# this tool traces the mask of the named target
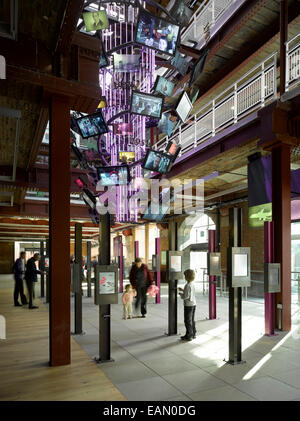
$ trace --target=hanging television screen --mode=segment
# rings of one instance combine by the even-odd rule
[[[144,10],[140,10],[137,23],[137,27],[135,37],[135,41],[139,44],[155,49],[159,51],[173,56],[175,53],[180,29],[179,25],[174,24],[162,18],[152,15]]]
[[[112,186],[125,185],[129,183],[130,179],[130,174],[128,166],[124,165],[122,166],[101,167],[97,167],[97,171],[100,184],[100,185],[105,186]]]
[[[189,23],[190,20],[193,14],[193,10],[188,7],[183,0],[176,0],[174,5],[171,9],[169,13],[173,17],[175,21],[179,23],[182,27],[186,27]]]
[[[92,209],[94,209],[96,204],[96,199],[92,192],[86,188],[84,188],[82,192],[82,197],[86,204]]]
[[[173,141],[169,141],[166,148],[166,153],[170,154],[172,157],[173,161],[175,161],[181,149],[181,146],[178,144],[177,144],[175,140],[171,140]]]
[[[108,29],[109,25],[107,14],[105,10],[102,10],[98,11],[83,13],[83,18],[87,33],[88,32],[90,32],[99,30]]]
[[[140,56],[137,54],[120,54],[114,53],[113,55],[114,69],[115,72],[123,73],[124,72],[135,72],[139,71],[139,66]]]
[[[120,151],[119,154],[119,161],[123,163],[131,163],[135,161],[135,152],[133,151]]]
[[[113,126],[113,134],[116,135],[132,135],[133,133],[133,127],[131,123],[114,123]]]
[[[99,109],[96,113],[82,117],[76,119],[76,122],[79,129],[82,137],[86,138],[99,135],[105,133],[109,131],[106,123],[103,117],[101,110]]]
[[[171,168],[173,163],[172,157],[161,152],[155,151],[150,149],[147,153],[144,160],[142,167],[151,171],[155,171],[161,173],[161,174],[165,174],[170,171]]]
[[[163,100],[163,96],[156,96],[149,94],[142,93],[137,91],[132,92],[130,112],[134,114],[142,115],[151,117],[156,118],[160,118],[162,113]]]
[[[184,55],[183,57],[179,51],[176,51],[175,57],[171,59],[171,65],[173,65],[178,72],[183,76],[185,76],[188,70],[189,64],[189,63],[185,57]]]
[[[155,91],[165,96],[171,96],[175,85],[162,76],[158,76],[155,83],[154,88]]]
[[[162,116],[158,124],[158,129],[160,133],[164,133],[168,136],[171,136],[172,133],[176,124],[176,122],[171,121],[169,117],[172,115],[168,113],[166,114],[162,114]]]
[[[109,65],[109,60],[106,53],[102,40],[100,38],[101,48],[100,59],[99,64],[99,68],[101,68],[105,67]]]
[[[206,58],[208,54],[209,49],[206,49],[195,64],[192,71],[191,77],[189,83],[189,87],[191,87],[194,82],[199,76],[202,72],[205,64]]]
[[[193,106],[186,92],[183,92],[178,101],[176,106],[175,110],[182,122],[185,122]]]

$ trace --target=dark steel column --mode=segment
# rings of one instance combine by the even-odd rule
[[[177,299],[178,289],[177,291],[178,280],[168,280],[168,335],[177,335]],[[177,223],[173,221],[169,223],[169,251],[177,251]]]
[[[159,289],[159,290],[156,296],[156,304],[160,304],[161,302],[161,269],[160,271],[161,266],[160,262],[161,256],[160,242],[160,238],[158,237],[159,238],[155,238],[155,253],[158,257],[159,263],[159,271],[156,272],[156,285]]]
[[[236,288],[229,288],[229,359],[228,363],[234,364],[242,362],[241,338],[242,332],[241,326],[242,312],[242,290],[241,286]],[[229,247],[241,247],[242,243],[241,239],[242,215],[242,209],[234,208],[229,208]]]
[[[265,335],[270,336],[275,336],[275,293],[264,293],[265,301]],[[274,263],[274,229],[273,222],[264,222],[264,263]]]
[[[291,330],[291,191],[290,158],[290,146],[285,144],[280,144],[272,150],[272,216],[274,224],[274,258],[276,262],[281,264],[281,292],[276,294],[276,327],[278,327],[278,316],[277,305],[282,303],[282,330],[287,331]]]
[[[58,96],[52,96],[50,104],[50,133],[49,186],[49,210],[50,266],[49,270],[50,278],[50,365],[55,366],[70,364],[71,360],[70,335],[70,223],[70,109],[69,104],[66,98]]]
[[[87,241],[87,296],[90,297],[91,297],[91,242],[89,241]]]
[[[111,313],[110,304],[104,305],[100,304],[99,307],[99,362],[111,361]],[[108,213],[101,216],[99,227],[99,248],[100,252],[99,259],[99,265],[110,265],[110,214]],[[98,283],[98,280],[95,281]]]
[[[209,276],[209,319],[216,319],[216,276]],[[216,250],[216,231],[214,230],[209,230],[208,232],[209,236],[208,243],[209,252],[215,252]]]
[[[44,279],[45,281],[45,277],[44,270],[45,272],[44,261],[44,241],[41,241],[40,244],[40,254],[41,258],[39,262],[39,269],[43,272],[41,276],[41,288],[40,293],[41,291],[41,297],[44,297],[45,295],[45,290],[44,286],[45,284]]]
[[[75,321],[75,329],[74,334],[82,334],[82,224],[78,223],[75,223],[75,264],[79,265],[79,289],[75,288],[75,295],[74,299],[75,307],[74,315]]]
[[[46,303],[49,303],[50,301],[50,265],[46,270]],[[49,257],[50,255],[49,239],[47,239],[46,242],[46,256]]]
[[[288,0],[281,0],[280,5],[280,95],[283,95],[285,91],[286,71],[286,42],[288,38]]]

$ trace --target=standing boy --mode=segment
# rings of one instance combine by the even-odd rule
[[[179,292],[180,297],[184,300],[184,321],[186,329],[186,334],[180,338],[183,340],[190,341],[196,338],[195,316],[196,304],[195,287],[193,283],[195,277],[195,273],[192,269],[187,269],[184,273],[185,279],[187,283],[185,284],[184,289],[180,288],[178,289],[182,292]]]

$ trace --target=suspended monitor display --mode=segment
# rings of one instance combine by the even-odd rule
[[[100,55],[99,68],[103,68],[109,65],[109,60],[106,53],[102,40],[100,40],[101,44],[101,51]]]
[[[76,122],[79,129],[82,137],[86,138],[99,135],[105,133],[109,131],[106,123],[103,117],[101,110],[99,109],[96,113],[82,117],[76,119]]]
[[[162,221],[164,217],[168,212],[170,208],[170,206],[166,204],[162,204],[161,202],[155,203],[153,203],[149,202],[147,207],[143,214],[142,213],[141,218],[146,220],[158,222]]]
[[[180,25],[184,27],[188,25],[191,18],[193,14],[193,10],[188,7],[183,0],[176,0],[174,5],[171,9],[169,13]]]
[[[173,161],[175,161],[181,149],[181,146],[174,140],[170,141],[169,141],[166,148],[166,153],[167,153],[172,156]]]
[[[140,10],[137,23],[137,27],[135,37],[136,42],[145,46],[152,48],[169,55],[174,55],[176,50],[180,27],[162,18],[152,15],[144,10]]]
[[[113,126],[113,134],[116,135],[132,135],[133,133],[133,127],[131,123],[114,123]]]
[[[161,173],[161,174],[165,174],[170,171],[171,168],[173,163],[172,158],[172,157],[161,152],[155,151],[154,151],[150,149],[147,153],[144,160],[142,167],[151,171],[155,171]]]
[[[135,72],[139,71],[139,64],[140,56],[137,54],[120,54],[114,53],[113,56],[114,67],[114,71],[119,73],[126,72]]]
[[[131,151],[120,151],[119,154],[119,161],[123,163],[131,163],[135,161],[135,152]]]
[[[191,77],[189,83],[190,88],[192,85],[202,72],[205,64],[206,59],[208,52],[208,50],[205,50],[198,60],[195,64],[192,71]]]
[[[132,92],[130,112],[134,114],[142,115],[151,117],[156,118],[160,118],[162,113],[163,100],[163,96],[156,96],[149,94],[142,93],[137,91]]]
[[[175,85],[162,76],[158,76],[155,82],[154,89],[156,92],[160,93],[165,96],[171,96]]]
[[[176,122],[171,121],[170,118],[171,114],[167,113],[163,114],[158,124],[158,129],[160,133],[165,133],[167,136],[171,136],[172,133],[176,124]]]
[[[113,186],[124,185],[128,184],[130,180],[130,176],[129,169],[126,165],[122,166],[100,167],[97,168],[98,177],[101,186]]]
[[[176,106],[175,110],[182,122],[185,122],[193,106],[186,92],[183,92],[178,101]]]
[[[86,188],[84,188],[82,192],[82,197],[86,204],[92,209],[94,209],[96,205],[96,199],[92,192]]]
[[[178,51],[177,50],[175,56],[171,61],[171,65],[173,65],[178,72],[183,76],[185,76],[188,70],[189,64],[189,63],[185,57],[181,55],[182,54]]]
[[[105,10],[102,10],[98,11],[83,13],[83,18],[87,33],[88,32],[90,32],[99,30],[108,29],[109,25],[107,14]]]

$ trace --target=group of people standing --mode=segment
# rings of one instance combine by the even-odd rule
[[[33,300],[35,296],[34,286],[37,281],[37,274],[43,274],[36,266],[36,262],[40,260],[40,254],[36,253],[29,259],[25,262],[25,252],[21,252],[19,258],[15,262],[13,268],[14,276],[15,280],[14,297],[14,305],[17,306],[28,305],[30,309],[34,309],[39,308],[33,304]],[[24,293],[23,280],[25,279],[28,292],[28,301]],[[19,303],[19,295],[22,303],[22,304]]]

